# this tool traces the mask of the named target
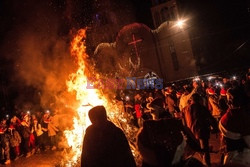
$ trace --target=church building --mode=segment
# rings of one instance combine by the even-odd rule
[[[156,0],[152,0],[153,7],[151,9],[154,24],[156,28],[152,29],[142,23],[132,22],[121,27],[121,29],[117,31],[117,34],[113,34],[113,41],[108,40],[105,42],[103,41],[96,46],[93,56],[96,61],[96,68],[102,73],[111,77],[137,77],[141,78],[146,76],[150,73],[158,77],[163,79],[165,83],[188,78],[197,75],[197,69],[188,33],[185,27],[178,26],[178,12],[175,0],[168,1],[165,3],[160,3]],[[96,35],[89,33],[92,38]]]

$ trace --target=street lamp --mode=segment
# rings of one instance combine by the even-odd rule
[[[180,19],[179,21],[178,19],[175,25],[176,26],[182,29],[185,25],[186,20]]]

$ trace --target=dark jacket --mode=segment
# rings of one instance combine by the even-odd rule
[[[188,106],[183,110],[184,116],[186,122],[186,126],[191,130],[197,139],[208,139],[210,136],[210,126],[217,130],[218,128],[216,121],[212,116],[208,109],[202,105],[198,103],[196,103]]]
[[[29,138],[31,133],[30,128],[29,126],[22,125],[21,128],[21,136],[24,138]]]
[[[136,165],[132,154],[127,140],[122,130],[117,127],[110,121],[106,121],[100,125],[96,125],[92,124],[87,128],[86,133],[84,137],[82,154],[81,161],[81,166],[84,167],[135,167]]]
[[[244,140],[245,135],[246,136],[250,136],[250,115],[247,109],[243,108],[237,109],[233,109],[229,108],[226,114],[221,118],[220,122],[220,126],[219,126],[225,140],[226,148],[227,151],[236,151],[234,150],[242,151],[243,149],[248,147],[249,149],[249,140]]]

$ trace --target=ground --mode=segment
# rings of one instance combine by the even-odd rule
[[[11,163],[10,165],[6,165],[0,164],[0,167],[4,166],[9,167],[7,166],[16,167],[62,167],[61,163],[63,158],[63,151],[45,151],[47,152],[43,152],[40,154],[35,154],[27,158],[23,157],[22,157],[15,161],[11,161]],[[219,149],[219,136],[217,136],[214,134],[212,134],[210,140],[210,145],[212,146],[214,151],[218,151]],[[217,167],[220,162],[220,153],[210,153],[211,157],[212,167]],[[199,155],[197,154],[193,155],[198,159],[201,160]]]
[[[221,153],[219,152],[220,146],[220,138],[219,134],[211,134],[210,140],[209,143],[211,148],[212,146],[212,149],[213,153],[210,153],[211,159],[211,161],[212,167],[216,167],[216,166],[220,165],[221,159]],[[195,157],[201,161],[202,161],[202,160],[199,154],[197,153],[193,156]]]
[[[62,159],[62,151],[45,151],[47,152],[43,152],[40,154],[35,154],[27,158],[25,157],[21,157],[13,162],[12,160],[10,165],[3,165],[3,162],[0,166],[0,167],[4,166],[19,167],[53,167],[60,166],[60,163]]]

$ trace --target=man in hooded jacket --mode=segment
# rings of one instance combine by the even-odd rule
[[[102,106],[96,106],[89,111],[89,117],[92,124],[87,128],[86,133],[84,137],[82,153],[81,162],[81,167],[105,167],[103,166],[112,167],[135,167],[136,165],[132,154],[127,140],[122,130],[114,125],[113,123],[107,120],[106,109]]]

